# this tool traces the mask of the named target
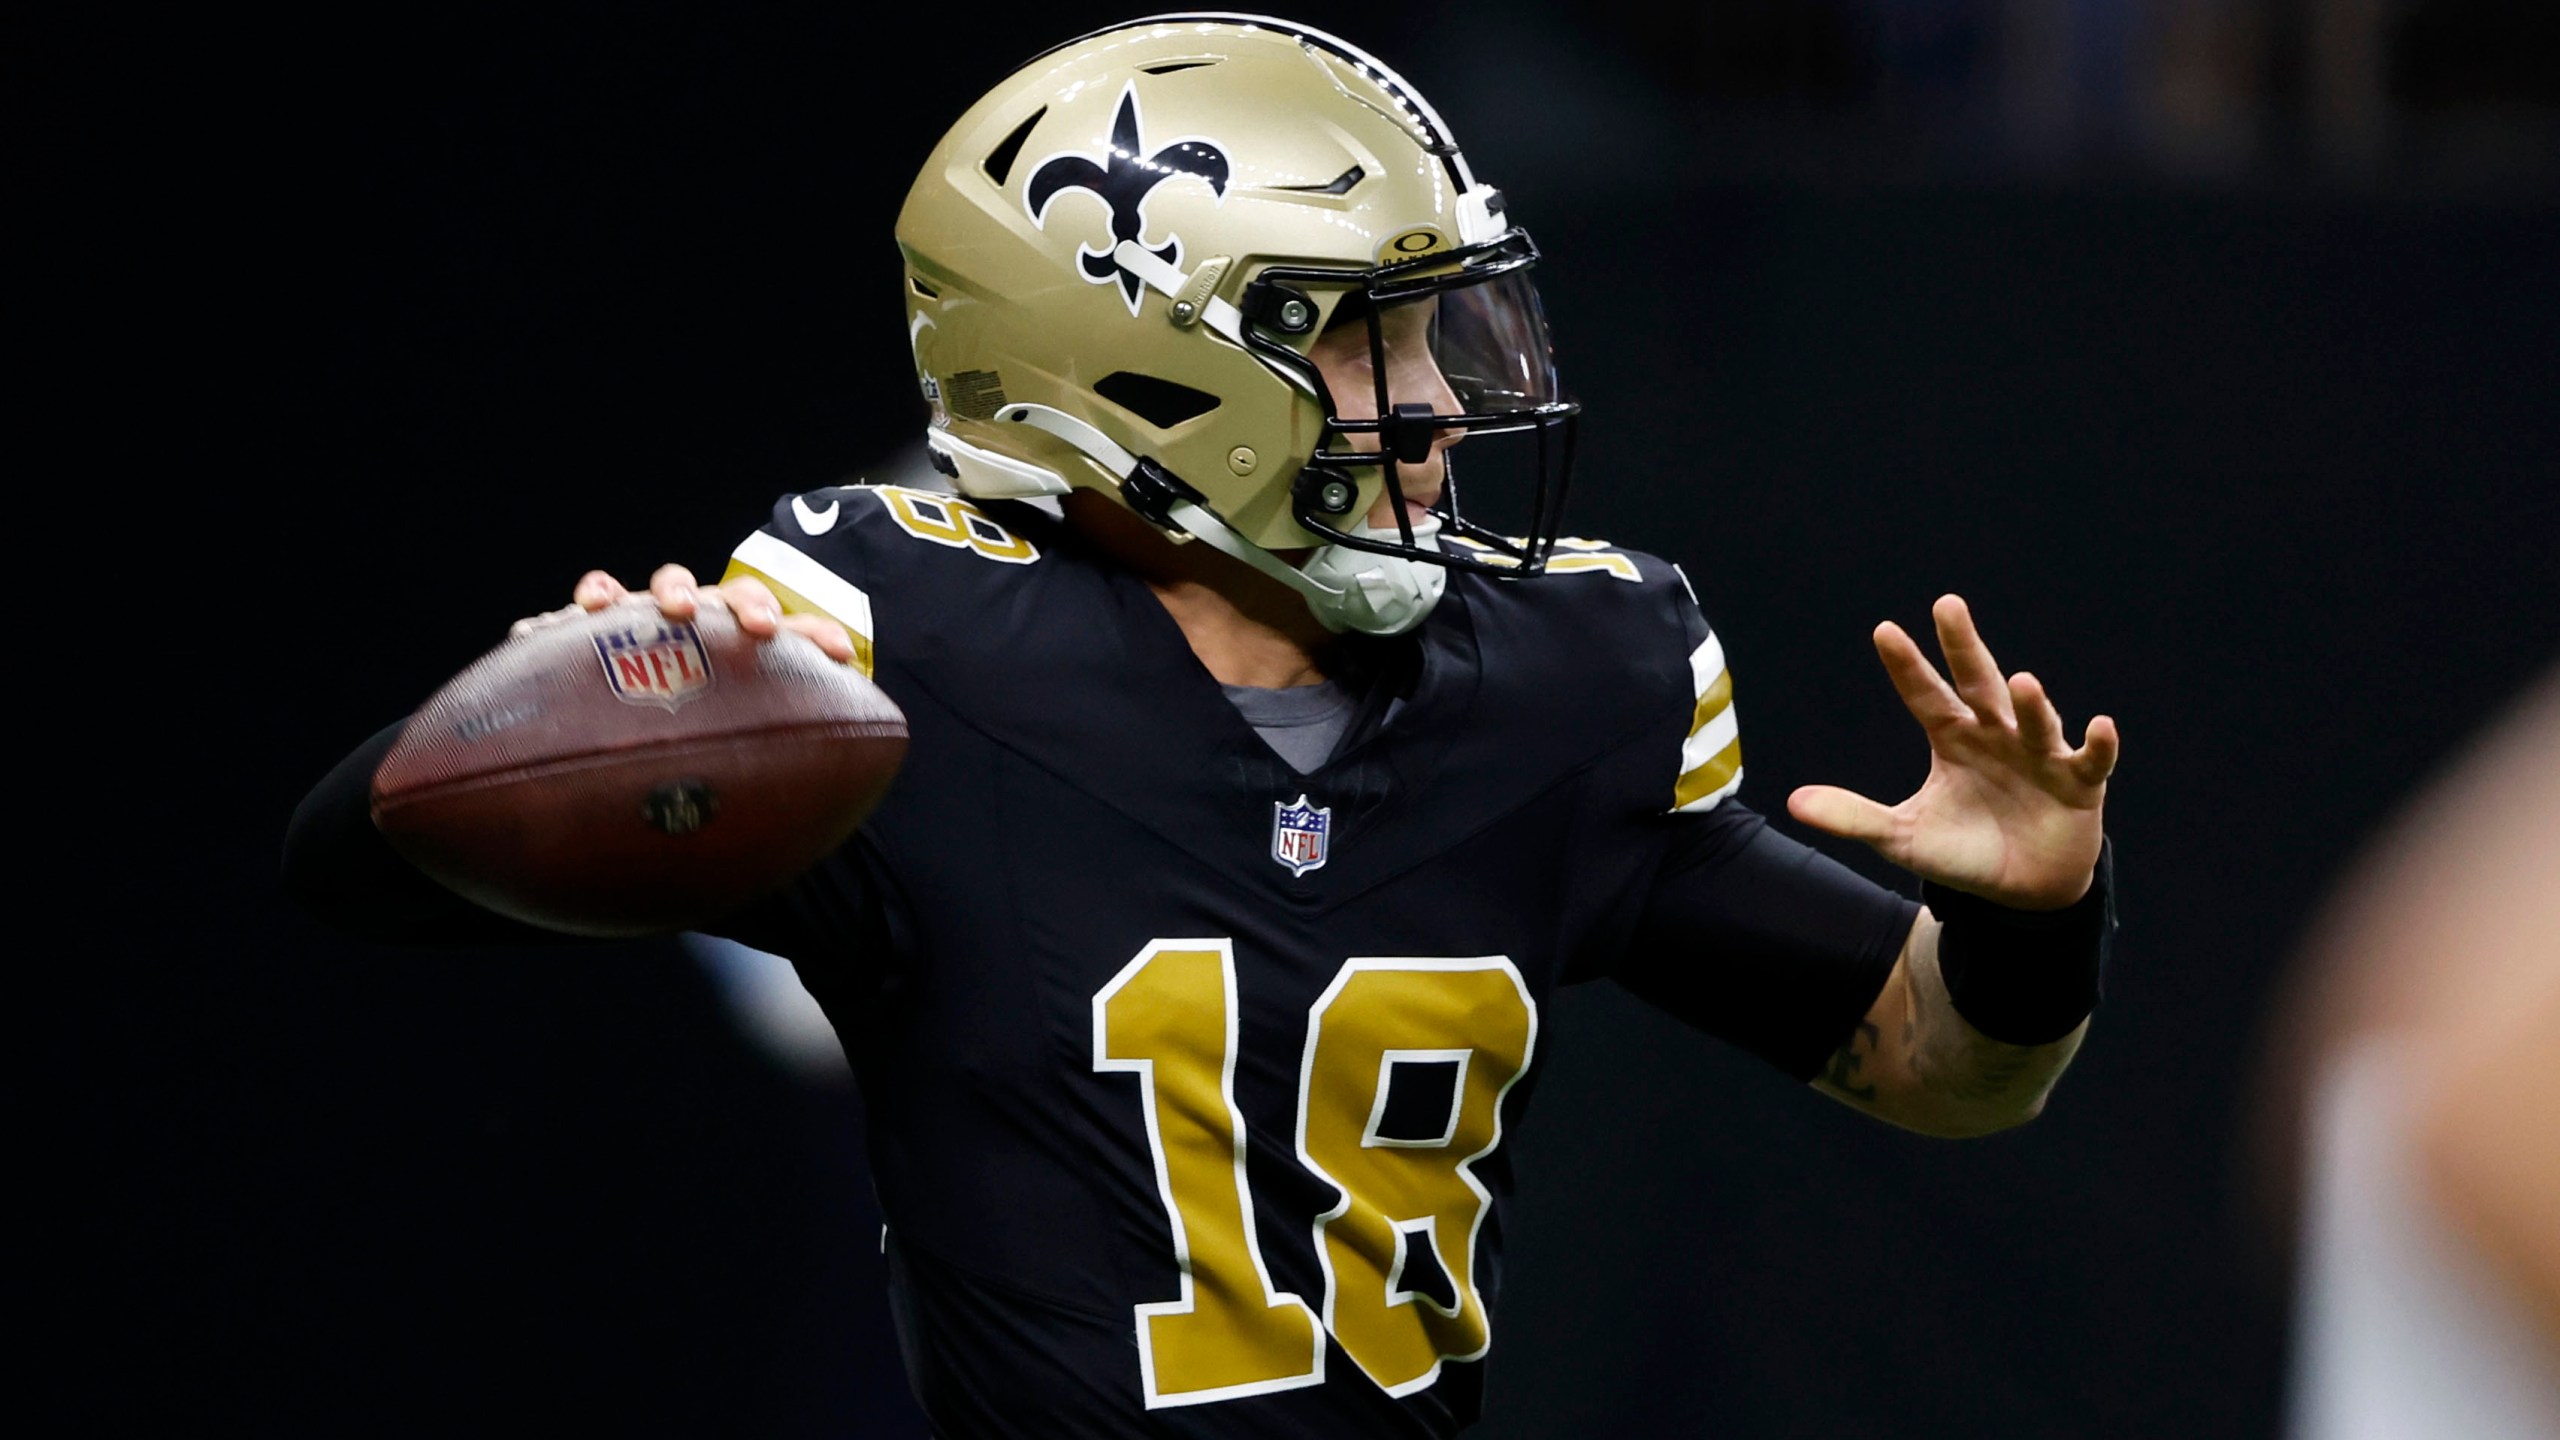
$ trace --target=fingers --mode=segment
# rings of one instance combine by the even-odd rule
[[[1981,638],[1964,600],[1954,594],[1942,595],[1933,606],[1932,615],[1954,689],[1983,721],[2007,727],[2017,721],[2009,690],[1992,655]]]
[[[1882,847],[1894,833],[1893,810],[1871,799],[1839,787],[1814,785],[1797,788],[1788,796],[1788,812],[1799,821],[1827,833]]]
[[[581,576],[573,587],[571,603],[559,609],[520,619],[511,626],[509,636],[518,638],[543,628],[583,614],[608,608],[625,600],[630,592],[613,575],[601,570],[590,570]]]
[[[855,650],[848,630],[841,624],[824,616],[804,613],[786,616],[782,622],[783,627],[816,643],[823,652],[839,663],[851,664],[855,659]]]
[[[724,603],[736,617],[741,629],[762,639],[788,632],[810,640],[832,659],[840,663],[852,663],[856,654],[849,631],[842,623],[820,612],[789,613],[767,583],[753,575],[739,575],[703,593]]]
[[[763,581],[743,575],[711,588],[706,594],[716,597],[733,612],[742,630],[761,638],[769,638],[779,632],[783,618],[780,603]]]
[[[1874,646],[1891,680],[1910,713],[1925,727],[1933,728],[1968,718],[1972,713],[1921,652],[1913,638],[1891,621],[1880,624],[1873,633]]]
[[[705,600],[725,607],[733,613],[742,631],[767,640],[787,630],[807,638],[838,663],[853,663],[856,654],[849,631],[840,622],[821,614],[786,614],[770,587],[757,577],[742,575],[714,586],[700,586],[690,569],[673,563],[660,566],[651,576],[648,596],[670,620],[692,620]],[[582,576],[574,590],[574,606],[553,614],[559,616],[603,609],[633,598],[632,593],[609,573],[595,569]],[[555,617],[543,616],[517,622],[513,633],[520,634]]]
[[[717,600],[732,611],[744,632],[766,640],[786,632],[808,638],[834,661],[851,664],[856,654],[847,628],[835,619],[819,613],[787,614],[769,586],[752,575],[741,575],[702,592],[703,597]]]
[[[599,610],[621,602],[628,596],[628,589],[613,576],[601,570],[591,570],[580,578],[573,590],[573,602],[578,609],[585,611]]]
[[[2009,680],[2010,691],[2018,708],[2020,737],[2033,754],[2059,755],[2075,780],[2092,788],[2104,785],[2118,762],[2120,738],[2112,718],[2102,715],[2091,718],[2082,747],[2071,750],[2061,718],[2037,679],[2023,672]]]
[[[2070,760],[2075,775],[2085,783],[2094,786],[2104,784],[2116,766],[2120,751],[2120,737],[2112,717],[2102,715],[2092,718],[2087,728],[2083,747]]]
[[[685,566],[670,563],[661,566],[652,574],[649,587],[651,595],[667,618],[675,620],[689,620],[696,614],[698,606],[697,586],[693,574]]]
[[[2044,756],[2063,753],[2069,749],[2061,719],[2040,681],[2030,673],[2021,672],[2008,678],[2007,689],[2016,713],[2018,731],[2023,744],[2030,754]]]

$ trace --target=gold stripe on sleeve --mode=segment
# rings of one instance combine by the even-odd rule
[[[1717,794],[1738,778],[1741,768],[1741,753],[1738,737],[1705,762],[1681,775],[1676,785],[1674,809],[1681,809]]]
[[[874,654],[872,637],[859,628],[760,569],[732,558],[722,578],[724,583],[742,576],[755,578],[772,590],[786,614],[816,614],[845,623],[853,651],[853,666],[867,678],[874,674]]]
[[[1717,716],[1730,707],[1732,700],[1732,683],[1729,671],[1720,671],[1699,696],[1695,706],[1690,734],[1695,735]]]

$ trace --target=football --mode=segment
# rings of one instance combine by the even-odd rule
[[[695,928],[778,889],[848,838],[884,794],[906,752],[906,718],[871,681],[794,633],[763,641],[742,631],[726,608],[706,603],[693,621],[667,621],[653,604],[626,604],[535,628],[504,643],[453,678],[417,712],[373,776],[373,821],[399,852],[436,880],[486,908],[550,929],[594,936],[629,936]]]

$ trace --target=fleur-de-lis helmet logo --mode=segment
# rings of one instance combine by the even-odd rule
[[[1044,229],[1049,202],[1064,191],[1082,189],[1097,196],[1109,206],[1111,239],[1105,246],[1078,245],[1079,270],[1092,284],[1118,283],[1131,314],[1138,314],[1143,282],[1114,258],[1119,244],[1132,242],[1163,263],[1180,268],[1180,236],[1168,235],[1161,246],[1148,246],[1143,238],[1145,203],[1157,186],[1178,174],[1202,178],[1222,201],[1230,176],[1229,158],[1221,147],[1207,138],[1184,138],[1148,154],[1142,138],[1140,113],[1133,83],[1124,87],[1113,121],[1106,154],[1100,163],[1083,154],[1065,153],[1047,158],[1030,175],[1024,199],[1034,224]]]

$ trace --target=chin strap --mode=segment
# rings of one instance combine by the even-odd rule
[[[1330,607],[1309,600],[1319,620],[1329,628],[1378,635],[1400,635],[1422,623],[1446,590],[1447,567],[1403,556],[1392,556],[1330,544],[1319,547],[1299,571],[1309,584],[1337,583],[1340,587]],[[1412,525],[1413,543],[1435,550],[1440,549],[1437,517]],[[1396,527],[1374,527],[1364,523],[1350,528],[1352,537],[1373,540],[1397,540],[1403,537]]]
[[[1296,567],[1237,533],[1224,519],[1199,502],[1176,492],[1160,496],[1163,522],[1299,592],[1319,622],[1335,633],[1346,631],[1385,636],[1405,633],[1421,623],[1445,591],[1447,572],[1444,566],[1400,556],[1389,556],[1331,544],[1318,546],[1303,564]],[[1084,421],[1048,406],[1014,403],[1001,409],[998,420],[1026,424],[1066,441],[1119,479],[1127,495],[1141,469],[1141,459]],[[1411,530],[1415,543],[1439,549],[1437,518],[1428,517]],[[1377,540],[1401,539],[1398,529],[1361,524],[1349,530],[1354,537]]]
[[[1441,597],[1446,585],[1446,567],[1401,556],[1388,556],[1332,544],[1317,547],[1302,566],[1294,567],[1239,535],[1216,514],[1185,500],[1166,507],[1169,519],[1196,539],[1294,588],[1305,598],[1312,613],[1327,629],[1385,636],[1401,634],[1420,624]],[[1358,539],[1400,539],[1398,530],[1362,525],[1349,530]],[[1413,527],[1415,542],[1438,549],[1437,519]]]

